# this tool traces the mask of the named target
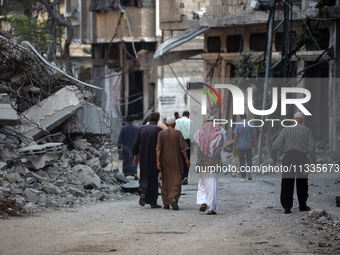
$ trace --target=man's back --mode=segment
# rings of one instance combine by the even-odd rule
[[[136,136],[138,132],[138,127],[135,126],[131,123],[129,123],[122,127],[122,132],[121,130],[122,136],[122,140],[121,142],[125,145],[132,149],[133,144],[135,140]]]
[[[288,152],[286,151],[297,150],[309,154],[310,154],[311,160],[315,159],[314,158],[315,150],[315,145],[312,134],[309,128],[300,124],[295,125],[297,126],[286,127],[281,131],[279,135],[275,141],[273,145],[271,155],[275,158],[276,153],[279,151]]]
[[[256,130],[254,127],[250,126],[246,119],[244,119],[239,122],[241,123],[236,125],[233,133],[236,134],[238,134],[238,138],[237,145],[238,149],[252,149],[253,140],[252,136],[254,135],[252,134],[256,134]]]
[[[184,116],[183,117],[176,120],[176,124],[175,129],[181,131],[184,138],[185,139],[190,139],[190,119],[188,117]]]

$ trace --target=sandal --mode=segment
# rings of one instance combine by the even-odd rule
[[[208,211],[207,215],[215,215],[218,214],[214,211]]]
[[[188,179],[186,177],[182,180],[181,184],[183,185],[187,185],[188,183]]]
[[[199,211],[204,212],[205,212],[207,208],[206,204],[202,204],[200,208],[199,207]]]
[[[308,206],[307,206],[303,208],[300,208],[300,211],[310,211],[310,207]]]

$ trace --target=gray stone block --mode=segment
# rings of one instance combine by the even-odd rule
[[[19,118],[16,111],[15,111],[11,105],[11,102],[8,94],[2,94],[1,92],[0,97],[0,126],[14,126],[19,124]]]
[[[124,176],[125,175],[121,173],[117,173],[115,177],[116,177],[116,179],[120,182],[127,183],[130,181]]]
[[[6,168],[7,167],[7,163],[3,162],[0,162],[0,170],[2,170]]]
[[[101,181],[98,175],[96,175],[92,169],[88,166],[82,165],[78,165],[73,168],[73,169],[75,173],[78,177],[84,188],[89,189],[93,188],[98,189],[100,188],[100,183]]]
[[[96,173],[100,172],[101,168],[101,163],[99,158],[93,158],[89,160],[85,163],[90,167],[91,167],[92,170]]]
[[[83,188],[80,188],[74,185],[72,185],[66,189],[73,195],[77,197],[84,197],[85,195],[85,194],[82,189]]]
[[[98,190],[94,190],[91,195],[93,199],[94,198],[97,200],[103,200],[105,198],[105,194],[102,192]]]
[[[11,189],[10,188],[0,187],[0,192],[1,192],[3,197],[9,197],[11,194]]]

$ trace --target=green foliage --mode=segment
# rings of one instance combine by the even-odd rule
[[[41,20],[37,18],[30,18],[24,15],[18,16],[14,14],[1,19],[0,18],[0,22],[6,22],[10,24],[12,31],[19,41],[28,41],[32,42],[37,45],[46,51],[49,45],[49,40],[50,34],[52,30],[52,23],[46,20]]]
[[[236,79],[235,83],[238,87],[244,91],[251,85],[253,85],[253,104],[256,109],[261,109],[262,105],[263,91],[265,74],[266,68],[266,64],[262,57],[261,61],[253,60],[254,53],[250,51],[251,52],[244,52],[241,54],[241,58],[235,60],[233,64],[235,68],[234,74]],[[279,77],[279,72],[274,69],[271,73],[271,77]],[[275,63],[273,60],[273,66]]]

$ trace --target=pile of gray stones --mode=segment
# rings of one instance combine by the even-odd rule
[[[20,153],[16,153],[12,151],[12,160],[0,161],[0,201],[11,200],[21,207],[24,213],[31,213],[59,208],[71,208],[78,207],[91,202],[109,199],[115,196],[120,190],[122,184],[129,182],[119,170],[117,167],[113,169],[108,166],[111,155],[108,155],[111,151],[95,149],[86,139],[79,139],[73,143],[74,147],[71,151],[67,149],[66,145],[62,145],[62,149],[54,153],[54,160],[46,159],[42,159],[44,164],[36,164],[39,156],[35,155],[33,159],[20,157]],[[3,152],[8,148],[0,145]],[[35,160],[35,164],[31,163]]]

